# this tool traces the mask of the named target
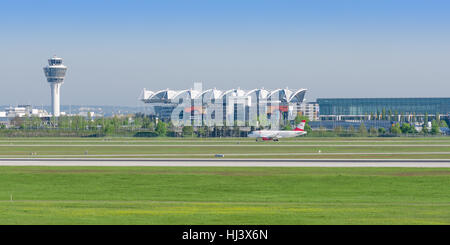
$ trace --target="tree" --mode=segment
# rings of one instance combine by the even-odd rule
[[[184,126],[182,129],[182,134],[184,137],[188,136],[192,137],[194,132],[193,127],[194,126]]]
[[[172,122],[173,121],[169,121],[166,126],[167,129],[171,131],[175,131],[176,128]]]
[[[403,134],[410,133],[411,129],[411,125],[407,123],[403,123],[400,128]]]
[[[344,130],[343,129],[341,126],[338,126],[333,129],[333,130],[337,136],[340,136]]]
[[[297,114],[294,120],[294,123],[297,124],[298,124],[303,120],[301,115]]]
[[[267,126],[268,124],[269,126],[269,122],[267,117],[265,116],[258,116],[257,118],[258,124],[258,128],[261,129]],[[298,114],[296,118],[295,120],[297,120]]]
[[[114,130],[114,129],[113,125],[109,124],[107,124],[104,128],[104,132],[106,135],[110,135],[113,134]]]
[[[410,127],[410,131],[409,129],[408,133],[415,134],[417,133],[417,131],[413,123],[412,125],[411,123]]]
[[[370,136],[377,136],[378,132],[374,127],[371,127],[369,131]]]
[[[158,135],[159,136],[166,136],[167,131],[167,127],[165,123],[160,120],[159,120],[156,127],[155,131]]]
[[[84,130],[86,127],[86,120],[81,116],[73,116],[75,117],[71,117],[72,121],[72,123],[70,123],[73,130]],[[115,130],[114,126],[113,124],[113,127]]]
[[[286,124],[283,129],[286,130],[292,130],[292,128],[290,124]]]
[[[203,137],[207,136],[208,128],[207,126],[201,126],[203,127],[198,127],[197,131],[199,136],[199,137]]]
[[[146,116],[142,118],[142,128],[149,129],[151,129],[153,126],[151,121],[149,117]]]
[[[36,116],[32,116],[31,120],[31,124],[32,128],[38,129],[37,128],[41,127],[42,121],[42,119]]]
[[[378,132],[381,136],[382,135],[386,134],[386,129],[382,127],[378,128]]]
[[[308,117],[303,115],[297,115],[295,119],[294,120],[295,124],[297,125],[301,123],[301,121],[306,120],[304,121],[308,122],[310,121]]]
[[[351,136],[355,134],[355,129],[351,124],[347,129],[347,131]]]
[[[360,136],[367,136],[367,129],[364,124],[363,122],[360,124],[359,131]]]
[[[20,117],[17,116],[15,117],[12,119],[11,118],[10,124],[15,127],[19,128],[23,128],[24,126],[24,119]]]
[[[401,128],[402,132],[404,133],[408,133],[413,134],[417,133],[416,129],[415,129],[414,125],[408,123],[404,123]]]
[[[448,128],[448,125],[445,120],[440,120],[440,127],[447,128]]]
[[[140,117],[141,113],[136,113],[134,119],[134,126],[137,128],[141,128],[143,123],[142,120],[143,122],[143,120],[141,116]]]
[[[325,136],[326,130],[326,128],[322,126],[320,126],[318,132],[319,136]]]
[[[391,127],[390,132],[395,135],[398,135],[402,133],[401,128],[400,130],[400,125],[401,124],[397,123]]]
[[[440,131],[439,125],[436,120],[434,120],[432,121],[431,134],[435,135],[441,132]]]

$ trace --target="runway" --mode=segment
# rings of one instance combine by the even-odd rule
[[[425,152],[324,152],[292,152],[270,153],[225,153],[224,155],[233,157],[252,156],[313,156],[326,155],[330,156],[339,155],[408,155],[429,155],[433,154],[444,155],[450,155],[450,152],[430,152]],[[149,157],[186,157],[183,159],[187,159],[190,157],[210,157],[215,154],[209,153],[149,153],[147,154],[88,154],[89,158],[97,158],[110,159],[127,157],[131,159],[135,159],[137,157],[145,158],[149,159]],[[34,158],[35,159],[55,158],[59,159],[70,158],[84,158],[88,155],[84,154],[45,154],[36,154]],[[25,155],[2,155],[1,157],[8,159],[22,157]]]
[[[247,147],[266,147],[270,148],[275,147],[280,147],[285,148],[290,147],[294,148],[299,147],[422,147],[450,147],[450,144],[254,144],[209,144],[205,143],[205,144],[140,144],[59,144],[61,145],[55,144],[0,144],[0,147],[7,147],[5,148],[14,147],[49,147],[56,148],[61,147],[65,148],[70,147],[153,147],[157,148],[166,147],[223,147],[240,147],[238,148]]]
[[[31,159],[21,158],[9,159],[5,158],[0,160],[0,166],[93,166],[116,167],[128,166],[157,167],[398,167],[421,168],[450,168],[450,159],[410,159],[406,160],[402,159],[373,159],[369,160],[339,159],[146,159],[140,158],[126,159],[122,158],[112,159],[90,158],[74,158],[66,159],[62,158],[58,159],[53,158],[43,159]]]

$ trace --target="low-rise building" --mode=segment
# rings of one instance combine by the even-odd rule
[[[303,103],[297,106],[297,113],[300,115],[308,117],[310,121],[318,121],[319,119],[319,104],[315,102],[306,102],[308,103]]]
[[[39,117],[50,117],[51,115],[46,111],[42,109],[33,109],[31,105],[19,105],[17,106],[10,106],[6,108],[5,107],[5,111],[1,111],[0,114],[0,118],[7,118],[24,117],[28,117],[32,116]]]

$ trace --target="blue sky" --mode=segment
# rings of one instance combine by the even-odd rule
[[[42,69],[49,57],[55,54],[62,57],[69,69],[65,83],[62,87],[61,104],[141,105],[136,99],[142,88],[157,90],[167,88],[180,89],[192,87],[193,82],[202,81],[204,88],[228,89],[239,86],[243,89],[285,87],[310,89],[306,99],[312,101],[319,97],[422,97],[448,96],[450,89],[450,1],[396,1],[392,0],[342,1],[335,0],[323,1],[109,1],[10,1],[1,0],[0,5],[0,104],[49,104],[50,89],[45,80]]]

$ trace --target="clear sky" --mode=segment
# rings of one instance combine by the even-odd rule
[[[269,89],[280,87],[308,88],[307,100],[312,101],[320,97],[450,97],[450,1],[417,0],[343,0],[275,1],[215,0],[207,1],[185,0],[135,1],[131,0],[115,1],[75,0],[71,1],[1,0],[0,8],[0,104],[19,104],[48,105],[50,101],[50,89],[45,79],[42,68],[53,54],[62,57],[69,69],[66,80],[61,90],[61,104],[126,105],[140,105],[136,99],[143,88],[154,90],[169,88],[176,89],[191,88],[194,82],[203,82],[203,88],[230,89],[236,87],[247,89],[262,87]]]

